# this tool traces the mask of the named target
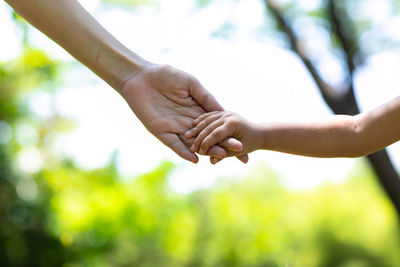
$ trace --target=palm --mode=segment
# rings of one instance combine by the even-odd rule
[[[131,108],[148,130],[162,142],[173,150],[183,158],[196,163],[199,160],[195,154],[189,151],[187,147],[191,145],[193,141],[184,138],[183,134],[193,126],[193,120],[208,111],[219,110],[224,110],[215,100],[200,84],[195,78],[183,72],[168,66],[162,66],[154,65],[146,68],[134,77],[127,81],[122,90],[122,94]],[[221,158],[226,156],[226,151],[220,147],[216,146],[211,149],[209,154]],[[202,107],[199,103],[203,103]]]

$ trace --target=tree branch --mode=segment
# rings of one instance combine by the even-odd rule
[[[331,18],[330,20],[332,30],[336,33],[346,57],[346,61],[349,72],[352,77],[353,71],[354,73],[355,67],[354,56],[358,50],[355,44],[358,41],[348,36],[352,36],[352,34],[346,33],[342,19],[342,16],[338,7],[334,0],[328,0],[328,6],[329,14]],[[345,25],[349,29],[352,25]]]
[[[300,40],[296,35],[290,24],[286,20],[283,16],[278,6],[274,0],[265,0],[266,7],[270,10],[280,28],[290,40],[290,48],[299,56],[303,63],[310,73],[316,84],[324,100],[331,110],[338,114],[355,114],[359,113],[359,110],[355,100],[352,80],[350,86],[344,92],[336,89],[324,81],[318,72],[318,71],[304,50]]]
[[[344,52],[346,59],[346,66],[347,64],[349,82],[348,87],[346,93],[344,97],[344,101],[349,102],[354,102],[356,105],[356,110],[354,110],[354,113],[359,113],[359,109],[357,105],[355,100],[354,87],[354,71],[356,67],[354,60],[355,54],[359,51],[356,38],[352,37],[355,35],[351,32],[355,32],[350,25],[346,25],[347,30],[345,29],[345,25],[343,21],[343,15],[335,0],[328,0],[328,7],[329,15],[331,19],[329,21],[331,25],[332,30],[336,35],[338,39],[343,52]]]
[[[310,73],[316,84],[323,98],[328,105],[332,110],[335,105],[337,101],[342,97],[337,91],[324,81],[302,47],[301,42],[298,38],[289,24],[282,15],[280,10],[276,3],[272,0],[264,0],[267,7],[271,12],[282,31],[286,34],[290,41],[290,46],[291,50],[295,52],[299,56],[303,63]]]

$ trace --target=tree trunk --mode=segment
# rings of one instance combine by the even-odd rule
[[[353,40],[351,36],[345,34],[345,30],[352,25],[344,24],[342,14],[333,0],[328,0],[328,11],[331,25],[333,30],[332,33],[336,35],[340,41],[340,44],[346,56],[347,61],[347,69],[349,73],[349,77],[348,88],[342,93],[324,81],[316,68],[302,47],[299,40],[291,26],[286,20],[274,0],[264,0],[267,8],[270,10],[276,21],[279,28],[288,38],[290,42],[290,47],[299,57],[309,72],[321,94],[321,96],[330,109],[336,114],[354,115],[360,112],[354,93],[353,75],[356,65],[354,62],[354,56],[357,50],[357,40]],[[375,173],[377,178],[396,209],[399,220],[400,222],[400,179],[386,150],[384,149],[368,156],[368,159]]]
[[[400,183],[398,175],[391,161],[386,149],[384,149],[368,156],[368,160],[373,168],[379,181],[394,205],[399,218],[400,216]]]

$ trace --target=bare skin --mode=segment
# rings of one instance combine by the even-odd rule
[[[200,115],[205,114],[206,110],[223,110],[216,101],[201,85],[195,78],[183,72],[166,65],[155,65],[145,69],[137,75],[127,81],[121,90],[121,93],[132,109],[148,130],[162,142],[173,150],[183,158],[193,162],[198,162],[197,155],[187,148],[193,143],[194,139],[184,137],[184,132],[191,128],[193,124],[193,120]],[[212,147],[207,155],[212,155],[211,162],[227,157],[227,151],[220,146],[238,151],[242,149],[241,143],[233,138],[228,138],[217,145]],[[248,156],[244,155],[238,158],[244,162],[248,162]],[[202,107],[197,103],[203,103]]]
[[[184,135],[188,138],[196,138],[190,150],[202,154],[207,153],[209,148],[228,137],[232,137],[242,142],[244,148],[238,152],[228,152],[229,156],[236,156],[245,154],[259,149],[270,150],[299,155],[314,157],[359,157],[367,155],[382,149],[400,140],[400,96],[373,110],[354,116],[336,115],[325,121],[315,122],[275,123],[254,124],[232,112],[213,112],[201,115],[194,122],[194,127]]]
[[[90,69],[122,95],[128,104],[147,129],[156,137],[183,158],[195,163],[199,160],[197,155],[188,149],[193,141],[184,137],[183,133],[191,127],[193,119],[207,112],[223,110],[213,96],[202,87],[198,80],[186,73],[169,66],[150,63],[125,47],[109,33],[75,0],[5,0],[9,5],[35,27],[61,46],[79,61]],[[241,143],[231,138],[223,141],[209,150],[212,162],[224,158],[229,150],[237,151],[242,148]],[[248,155],[243,155],[238,158],[244,162],[248,161]]]

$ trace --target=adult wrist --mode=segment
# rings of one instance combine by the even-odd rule
[[[119,65],[117,69],[113,75],[112,74],[114,81],[112,86],[118,93],[122,94],[122,91],[125,85],[128,81],[136,76],[146,68],[150,66],[155,65],[139,57],[134,57],[136,58],[121,58],[117,64]]]

